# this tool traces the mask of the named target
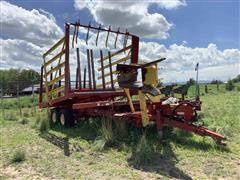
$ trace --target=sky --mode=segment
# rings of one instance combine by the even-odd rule
[[[102,1],[56,0],[51,1],[43,0],[29,1],[25,0],[19,1],[10,0],[8,1],[0,1],[1,17],[0,21],[1,25],[1,40],[0,69],[19,68],[32,68],[39,71],[42,60],[42,54],[58,40],[64,35],[64,22],[75,22],[79,17],[82,23],[88,24],[90,22],[97,25],[100,23],[104,26],[108,27],[110,25],[114,28],[128,29],[128,31],[140,37],[140,45],[139,56],[143,59],[154,60],[163,57],[167,57],[166,61],[161,63],[159,69],[159,76],[162,77],[164,82],[181,82],[186,81],[190,78],[195,76],[196,72],[194,70],[196,63],[199,62],[199,79],[210,81],[214,79],[219,79],[224,81],[235,76],[240,73],[240,1],[216,0],[203,1],[185,0],[131,1]]]

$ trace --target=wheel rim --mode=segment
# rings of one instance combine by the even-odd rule
[[[60,119],[61,124],[64,125],[65,125],[65,121],[64,114],[61,114]]]
[[[57,119],[56,112],[53,112],[52,115],[52,122],[55,123],[57,122]]]

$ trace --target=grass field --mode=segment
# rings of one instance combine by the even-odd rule
[[[46,111],[37,109],[36,114],[32,113],[31,102],[30,98],[24,97],[23,104],[23,117],[20,119],[17,106],[13,105],[4,111],[5,115],[5,120],[1,113],[0,120],[1,152],[0,179],[13,179],[17,178],[24,179],[133,179],[193,179],[240,179],[240,117],[239,113],[240,101],[240,92],[225,92],[223,88],[222,91],[210,93],[201,97],[203,104],[203,109],[201,113],[201,117],[207,127],[211,129],[224,134],[227,138],[227,147],[222,147],[218,146],[213,142],[211,138],[203,137],[177,130],[172,131],[170,130],[166,131],[166,140],[163,142],[159,142],[155,127],[149,127],[145,133],[129,127],[120,131],[113,130],[106,132],[97,119],[92,119],[89,121],[80,123],[72,128],[55,127],[43,132],[39,131],[41,122],[47,119],[47,115]],[[15,98],[3,103],[6,105],[18,103]],[[63,152],[71,154],[66,157]]]

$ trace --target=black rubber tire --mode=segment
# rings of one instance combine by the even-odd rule
[[[50,115],[50,124],[53,125],[57,125],[55,124],[59,123],[60,119],[60,112],[59,108],[53,108],[52,110],[51,108]]]
[[[60,112],[60,123],[61,125],[66,127],[70,127],[74,125],[74,121],[73,114],[72,110],[68,109],[61,109]]]

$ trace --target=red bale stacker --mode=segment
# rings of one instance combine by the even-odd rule
[[[220,143],[226,138],[222,135],[212,131],[202,126],[196,125],[197,117],[197,113],[201,108],[201,103],[198,97],[193,100],[170,98],[162,98],[159,90],[157,86],[159,82],[157,64],[166,59],[163,58],[145,63],[139,60],[139,37],[128,32],[129,31],[122,32],[119,28],[116,32],[110,28],[106,29],[89,25],[84,25],[78,22],[65,24],[65,35],[43,55],[43,64],[41,68],[41,80],[40,85],[39,108],[51,108],[51,120],[53,124],[60,122],[62,126],[71,126],[76,122],[91,117],[99,117],[110,116],[119,121],[126,120],[135,124],[137,128],[144,128],[150,124],[155,124],[161,136],[163,126],[169,126],[198,134],[202,136],[209,136]]]

